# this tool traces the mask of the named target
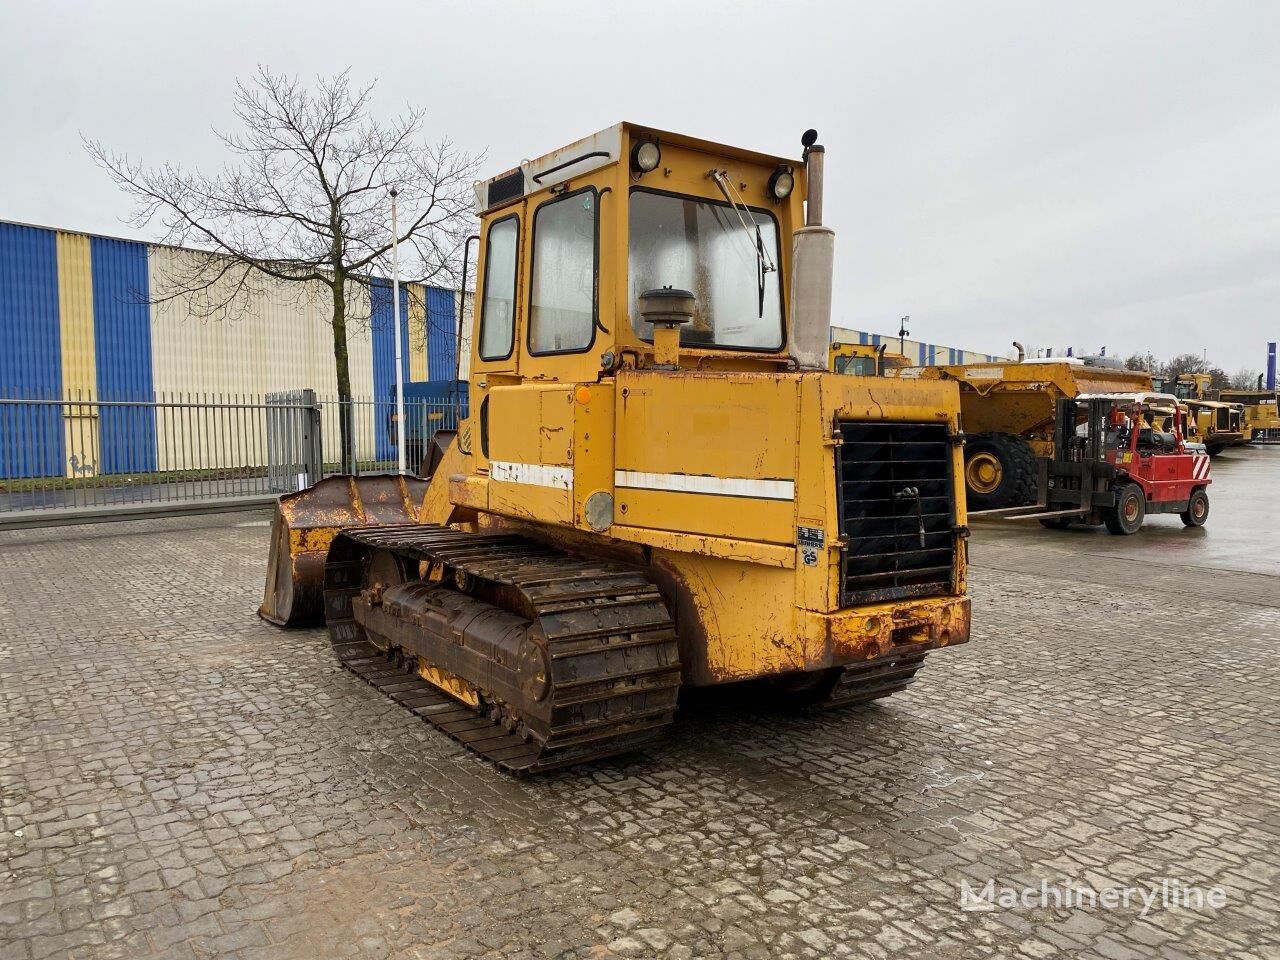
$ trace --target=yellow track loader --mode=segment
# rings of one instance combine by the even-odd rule
[[[806,132],[803,160],[775,157],[624,122],[476,184],[481,229],[470,381],[470,415],[427,479],[337,476],[279,501],[262,616],[281,625],[326,621],[336,656],[345,666],[479,754],[516,773],[540,772],[644,747],[671,726],[680,688],[759,680],[780,700],[815,708],[840,707],[890,695],[910,683],[928,652],[969,639],[959,396],[955,384],[832,374],[827,371],[834,232],[822,223],[822,147]]]

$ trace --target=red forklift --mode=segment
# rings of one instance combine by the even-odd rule
[[[1182,406],[1173,395],[1145,392],[1082,395],[1057,401],[1054,456],[1040,459],[1037,504],[968,513],[971,518],[1039,520],[1043,526],[1063,530],[1072,523],[1104,524],[1111,533],[1123,536],[1138,532],[1147,514],[1177,513],[1187,527],[1203,527],[1210,509],[1206,488],[1211,482],[1210,458],[1204,445],[1186,440]]]

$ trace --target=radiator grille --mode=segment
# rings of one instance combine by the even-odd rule
[[[949,592],[954,583],[955,517],[950,441],[946,424],[879,422],[839,422],[838,429],[843,441],[836,461],[840,527],[847,544],[842,553],[842,606]]]

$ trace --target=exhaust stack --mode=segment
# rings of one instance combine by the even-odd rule
[[[810,129],[802,137],[806,174],[806,225],[794,232],[790,308],[791,320],[790,355],[797,368],[807,370],[823,370],[827,368],[831,321],[831,302],[834,262],[834,230],[822,225],[825,147],[816,143],[817,131]]]
[[[1025,359],[1025,350],[1023,345],[1017,341],[1013,341],[1012,344],[1017,350],[1017,361],[1022,363]]]

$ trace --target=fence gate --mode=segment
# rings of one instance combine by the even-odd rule
[[[320,411],[314,389],[305,389],[267,394],[267,468],[268,488],[273,493],[287,493],[302,489],[319,481],[323,477],[322,444]]]

